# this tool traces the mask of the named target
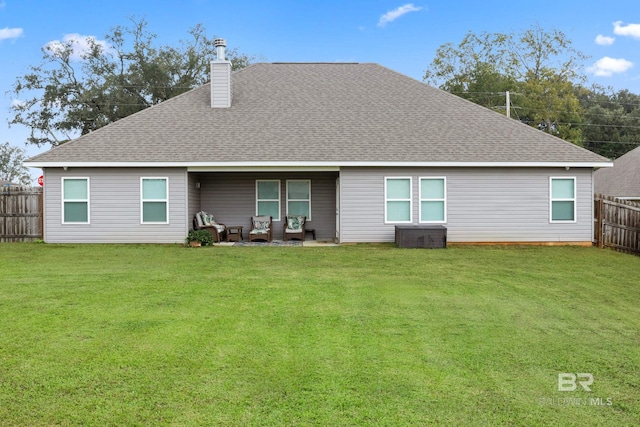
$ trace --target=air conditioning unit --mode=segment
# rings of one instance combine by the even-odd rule
[[[427,248],[431,249],[438,248],[446,248],[447,244],[447,227],[440,225],[397,225],[395,228],[395,243],[400,248]]]

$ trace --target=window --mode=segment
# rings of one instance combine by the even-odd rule
[[[256,215],[259,216],[266,215],[272,217],[274,221],[280,221],[280,180],[256,180]]]
[[[444,177],[440,178],[420,178],[420,223],[446,223],[446,180]]]
[[[575,178],[556,178],[552,177],[550,180],[550,222],[575,222],[576,215],[575,182]]]
[[[141,223],[146,224],[168,224],[168,178],[141,178]]]
[[[412,185],[412,179],[408,177],[397,178],[385,178],[385,223],[412,223],[412,199],[411,195]]]
[[[307,220],[311,220],[311,196],[310,194],[311,180],[287,180],[286,184],[287,188],[287,215],[302,215],[306,216]]]
[[[62,224],[72,223],[89,224],[89,178],[62,178],[62,195],[63,211]]]

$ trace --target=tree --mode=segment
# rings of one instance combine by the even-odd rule
[[[584,114],[583,134],[585,147],[603,156],[614,159],[639,146],[640,146],[640,95],[634,94],[625,89],[615,92],[611,88],[606,89],[595,85],[590,88],[577,88],[576,92]]]
[[[579,71],[579,65],[587,57],[572,47],[571,41],[559,30],[547,31],[538,26],[534,26],[518,34],[510,33],[482,33],[478,35],[469,32],[457,46],[448,43],[439,47],[434,59],[425,73],[424,80],[443,89],[464,97],[489,108],[495,107],[495,98],[487,95],[501,95],[508,90],[513,92],[516,109],[514,116],[531,125],[577,143],[581,143],[581,134],[578,126],[580,118],[580,106],[573,89],[574,84],[585,79]]]
[[[513,91],[518,82],[513,78],[500,73],[493,64],[482,62],[478,62],[473,68],[463,75],[456,76],[452,79],[444,83],[441,88],[454,94],[490,109],[505,111],[505,95],[506,91]]]
[[[64,42],[50,43],[43,47],[43,59],[40,65],[31,67],[30,72],[17,78],[12,91],[18,99],[27,95],[27,100],[16,101],[11,108],[14,115],[9,124],[21,124],[32,130],[26,142],[40,146],[47,144],[55,146],[75,137],[86,134],[103,126],[203,84],[209,80],[209,63],[216,55],[213,38],[207,37],[205,28],[199,24],[189,31],[191,39],[181,42],[179,47],[163,46],[155,47],[154,42],[157,36],[148,31],[146,21],[132,19],[129,27],[118,26],[105,36],[105,42],[100,42],[90,37],[83,40],[72,39]],[[253,59],[230,48],[226,53],[235,70],[247,66]],[[87,47],[79,51],[79,42]]]
[[[571,82],[547,69],[542,69],[537,78],[530,78],[517,84],[517,92],[513,95],[518,107],[517,116],[521,121],[546,132],[581,146],[583,138],[581,125],[582,119],[582,111],[578,100],[574,92],[574,86]]]
[[[31,177],[27,168],[22,164],[26,158],[26,154],[24,150],[18,147],[12,146],[7,142],[0,144],[0,180],[16,183],[20,183],[26,185],[30,185],[31,181]]]

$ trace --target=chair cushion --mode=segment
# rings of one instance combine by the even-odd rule
[[[287,233],[295,233],[300,234],[302,231],[302,229],[296,229],[286,228],[285,231]]]
[[[268,228],[266,229],[254,229],[250,231],[250,234],[267,234],[269,229]]]
[[[198,227],[200,228],[204,226],[204,222],[203,222],[201,214],[204,212],[198,212],[195,216],[197,224]]]
[[[287,219],[287,229],[296,230],[294,231],[299,231],[301,230],[304,223],[304,216],[288,216]]]

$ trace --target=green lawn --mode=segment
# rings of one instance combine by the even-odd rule
[[[640,424],[640,257],[594,248],[560,247],[461,247],[442,250],[406,250],[387,245],[363,245],[321,248],[214,247],[194,249],[168,245],[82,245],[0,244],[0,426],[64,425],[129,426],[294,425],[342,426],[351,425],[484,425],[604,425],[619,426]],[[595,377],[590,391],[558,391],[558,373],[590,373]]]

